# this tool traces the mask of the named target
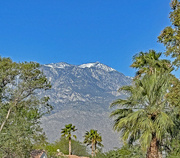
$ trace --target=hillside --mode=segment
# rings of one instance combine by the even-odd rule
[[[52,114],[47,116],[43,117],[42,122],[42,126],[47,135],[50,142],[54,141],[60,137],[60,133],[65,124],[73,123],[78,129],[76,133],[78,140],[82,141],[85,131],[92,129],[97,129],[101,133],[103,141],[104,146],[104,150],[109,150],[120,146],[120,141],[119,137],[112,129],[113,126],[112,121],[109,117],[110,111],[109,106],[112,101],[120,97],[124,97],[127,95],[116,91],[123,85],[129,85],[131,82],[131,78],[126,76],[112,68],[98,62],[94,63],[90,63],[77,66],[61,62],[61,63],[42,65],[42,69],[44,73],[51,82],[52,86],[51,90],[47,91],[45,95],[49,95],[51,99],[50,102],[54,107]]]

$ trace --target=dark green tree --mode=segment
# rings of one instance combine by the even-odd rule
[[[161,33],[159,37],[158,36],[158,40],[161,44],[162,42],[166,48],[165,55],[174,58],[173,64],[179,68],[180,64],[180,4],[179,0],[172,0],[171,3],[171,10],[172,10],[169,17],[171,22],[171,26],[166,27]],[[170,92],[167,96],[168,100],[169,100],[170,104],[174,106],[174,111],[171,112],[171,116],[173,119],[175,124],[174,128],[169,131],[171,135],[171,137],[167,139],[169,140],[169,146],[166,146],[167,151],[170,152],[171,157],[179,157],[180,153],[180,128],[179,130],[180,124],[180,83],[179,79],[174,78],[172,82],[172,89],[171,87]]]
[[[43,97],[37,96],[37,91],[49,89],[51,87],[45,76],[43,74],[39,69],[40,65],[37,63],[32,62],[18,63],[13,62],[10,58],[4,58],[0,57],[0,118],[0,157],[28,157],[33,143],[40,141],[39,139],[43,137],[44,139],[44,134],[42,133],[42,129],[40,126],[40,119],[45,113],[49,112],[52,108],[48,103],[48,97]]]
[[[61,131],[62,135],[60,136],[65,136],[69,141],[69,155],[72,155],[71,144],[72,134],[71,133],[76,131],[77,130],[74,125],[73,127],[72,124],[69,124],[64,126],[66,127],[60,130],[63,130]],[[76,138],[76,135],[73,135],[74,138]]]
[[[127,145],[123,146],[121,149],[113,150],[112,150],[106,153],[106,157],[109,158],[131,158],[129,157],[136,158],[145,158],[145,155],[142,151],[139,145],[129,146],[131,145]]]
[[[172,0],[171,2],[171,6],[172,12],[170,12],[170,16],[169,17],[172,24],[172,25],[167,27],[163,30],[158,38],[159,42],[163,43],[166,48],[166,50],[165,55],[167,56],[171,55],[170,56],[175,59],[173,63],[177,66],[179,67],[180,65],[180,4],[179,0]]]
[[[95,154],[96,157],[96,152],[97,146],[98,146],[102,147],[103,145],[101,144],[102,140],[102,138],[98,132],[96,131],[98,130],[91,129],[90,131],[86,131],[85,135],[84,136],[84,143],[88,145],[92,145],[91,146],[92,151],[91,154],[93,158]]]
[[[48,156],[54,158],[59,156],[56,155],[68,155],[69,153],[69,148],[68,150],[69,145],[69,141],[64,137],[61,137],[61,138],[57,140],[53,143],[48,143],[41,146],[39,144],[35,144],[34,147],[34,149],[41,149],[46,151]],[[73,145],[72,146],[72,153],[73,155],[82,156],[89,156],[87,148],[84,144],[76,140],[73,139],[71,140]]]
[[[143,75],[148,74],[152,74],[156,72],[156,73],[160,71],[163,72],[167,71],[171,71],[175,68],[173,68],[170,61],[165,59],[161,59],[162,53],[158,53],[154,50],[150,50],[147,52],[141,52],[137,54],[133,57],[133,62],[131,66],[132,67],[137,69],[136,75],[135,79],[137,79]]]
[[[166,142],[161,145],[163,145],[166,152],[167,153],[169,154],[169,157],[175,157],[175,158],[180,156],[180,83],[179,79],[175,78],[173,78],[171,87],[168,94],[167,93],[166,98],[168,101],[170,106],[173,107],[171,111],[168,112],[168,115],[172,118],[174,123],[174,127],[168,130],[170,135],[171,136],[167,137]]]
[[[124,86],[119,90],[126,91],[130,94],[126,99],[118,99],[112,103],[111,107],[115,106],[119,106],[119,108],[115,110],[111,113],[111,117],[115,117],[114,129],[120,132],[120,130],[124,141],[128,141],[130,144],[138,140],[141,145],[142,149],[147,151],[147,158],[159,158],[159,150],[160,144],[164,139],[169,129],[173,127],[174,124],[173,119],[166,113],[173,109],[169,104],[165,96],[166,96],[168,90],[171,86],[170,82],[171,80],[171,76],[167,71],[162,73],[158,73],[148,74],[144,75],[140,80],[135,80],[132,86]]]

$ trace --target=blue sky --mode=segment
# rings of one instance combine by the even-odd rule
[[[132,56],[141,51],[147,51],[150,49],[154,49],[158,51],[164,51],[165,49],[162,44],[157,43],[157,37],[166,26],[170,25],[169,19],[170,5],[169,7],[170,0],[15,0],[0,0],[0,55],[3,57],[11,57],[15,62],[30,61],[35,61],[42,64],[62,62],[78,65],[90,62],[94,62],[98,61],[107,65],[129,76],[134,76],[134,70],[129,67],[132,62]]]

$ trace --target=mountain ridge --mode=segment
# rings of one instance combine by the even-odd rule
[[[105,151],[112,149],[114,147],[118,147],[121,145],[118,140],[119,140],[119,136],[112,130],[113,126],[113,122],[109,117],[110,111],[109,106],[112,101],[118,98],[122,98],[126,97],[126,94],[117,92],[118,89],[122,86],[131,84],[132,79],[119,72],[112,68],[108,66],[98,62],[79,65],[73,65],[63,62],[58,63],[54,63],[42,65],[41,69],[47,77],[52,84],[52,89],[43,94],[42,92],[38,95],[45,95],[50,96],[50,104],[54,106],[54,110],[53,110],[51,115],[46,116],[42,118],[42,126],[44,130],[47,135],[50,142],[52,142],[59,138],[60,138],[60,130],[63,128],[65,124],[73,123],[78,129],[77,134],[79,140],[83,141],[83,134],[87,130],[89,130],[93,128],[98,130],[102,135],[104,146]]]
[[[56,63],[44,64],[44,66],[47,66],[53,68],[64,68],[68,66],[68,67],[71,66],[76,66],[80,68],[90,68],[94,67],[107,71],[116,71],[116,70],[106,65],[99,62],[93,62],[79,65],[75,65],[69,64],[65,62],[58,62],[60,63]]]

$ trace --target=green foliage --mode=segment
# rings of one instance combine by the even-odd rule
[[[90,131],[86,131],[85,135],[84,136],[84,143],[88,145],[86,146],[91,145],[92,153],[92,157],[93,157],[95,153],[96,156],[97,150],[97,146],[102,147],[104,146],[101,144],[102,140],[102,138],[98,132],[96,131],[98,130],[91,129]]]
[[[165,151],[166,151],[167,154],[168,152],[168,158],[171,157],[169,158],[173,157],[172,158],[180,157],[180,108],[176,103],[173,109],[169,114],[171,117],[174,123],[174,124],[173,128],[171,128],[168,130],[169,134],[169,136],[167,136],[166,141],[163,142],[162,145],[163,146]]]
[[[73,124],[69,124],[64,126],[66,127],[60,130],[63,130],[61,131],[62,135],[60,136],[65,136],[69,141],[69,155],[72,155],[71,144],[71,138],[72,140],[71,136],[72,137],[71,133],[76,131],[77,129],[74,128],[76,127],[71,125]],[[73,135],[74,138],[76,138],[76,135]]]
[[[34,146],[35,149],[42,149],[46,151],[49,157],[53,157],[53,158],[57,157],[57,152],[58,154],[57,150],[59,149],[59,150],[62,154],[63,155],[68,155],[69,153],[68,148],[69,144],[68,140],[64,137],[61,137],[60,140],[54,141],[56,142],[49,144],[50,143],[46,144],[45,144],[42,146]],[[89,156],[87,149],[87,147],[80,142],[76,140],[72,139],[72,153],[73,155],[82,156]]]
[[[84,136],[84,143],[88,145],[91,145],[92,143],[93,142],[101,147],[102,146],[101,141],[102,143],[102,138],[98,132],[96,131],[98,130],[95,130],[91,129],[90,131],[86,131],[85,135]]]
[[[45,139],[45,135],[42,133],[42,129],[40,126],[40,118],[46,113],[51,111],[52,107],[48,103],[48,97],[40,98],[35,96],[38,90],[45,90],[51,87],[45,76],[43,74],[39,69],[40,64],[32,62],[28,63],[27,62],[23,63],[17,63],[13,62],[10,58],[0,58],[0,73],[1,71],[0,80],[0,152],[0,157],[8,156],[9,157],[28,157],[30,151],[33,143],[41,141],[41,139]]]
[[[171,87],[169,91],[169,92],[166,97],[170,103],[170,105],[174,106],[175,107],[179,107],[180,103],[180,98],[179,100],[180,96],[180,80],[176,78],[172,78],[174,79],[171,81]],[[179,113],[180,115],[180,111],[178,111]]]
[[[155,138],[160,142],[162,142],[168,132],[169,128],[172,128],[174,124],[172,119],[167,112],[172,109],[168,106],[168,102],[165,96],[167,92],[170,87],[171,75],[168,73],[155,73],[150,75],[148,74],[144,75],[141,79],[135,80],[132,86],[123,87],[119,90],[125,90],[131,95],[126,99],[119,99],[112,103],[112,106],[118,106],[121,108],[112,112],[111,116],[116,118],[114,126],[114,129],[121,132],[124,141],[128,141],[130,143],[134,142],[138,139],[145,152],[150,146],[151,141]]]
[[[180,133],[177,137],[176,135],[176,138],[172,139],[171,142],[170,147],[171,145],[171,150],[168,155],[167,158],[179,158],[180,156]]]
[[[156,53],[156,51],[154,50],[149,50],[149,52],[141,52],[137,54],[133,57],[133,64],[130,66],[137,69],[136,76],[136,78],[138,78],[145,74],[152,74],[156,72],[156,73],[160,71],[161,72],[169,71],[170,73],[173,69],[172,65],[171,67],[171,62],[169,60],[161,59],[160,58],[162,54],[163,53]]]
[[[114,124],[114,129],[118,131],[122,131],[123,139],[128,141],[131,145],[134,141],[139,140],[145,151],[149,146],[154,136],[157,142],[159,150],[164,150],[169,153],[174,150],[172,142],[177,139],[180,131],[179,129],[180,123],[179,125],[180,105],[179,107],[180,99],[180,84],[179,80],[169,73],[173,70],[173,68],[170,61],[162,59],[160,59],[162,53],[157,53],[151,49],[148,53],[146,51],[145,53],[141,52],[133,57],[133,64],[130,66],[137,69],[137,73],[132,86],[125,86],[119,89],[119,91],[125,91],[131,96],[124,100],[120,99],[113,102],[111,106],[115,106],[119,105],[121,107],[113,111],[110,116],[115,117]]]
[[[174,109],[169,112],[169,113],[174,123],[174,127],[170,129],[169,130],[170,137],[167,138],[166,142],[162,143],[165,149],[169,154],[168,158],[175,158],[180,157],[180,141],[179,143],[180,137],[180,88],[180,83],[179,79],[174,78],[172,81],[172,85],[170,90],[166,97],[167,98],[170,105]],[[180,4],[179,0],[172,0],[171,3],[171,8],[172,10],[169,17],[171,22],[171,26],[166,27],[161,33],[159,37],[158,38],[159,42],[163,43],[166,48],[166,50],[165,55],[174,58],[173,64],[178,67],[180,66],[180,17]]]
[[[180,4],[179,0],[172,0],[171,5],[172,12],[170,12],[170,20],[172,24],[172,25],[167,27],[163,30],[158,38],[159,42],[163,43],[166,48],[166,50],[165,55],[170,56],[175,59],[173,63],[177,66],[179,67],[180,65],[180,46],[179,48],[180,42]]]
[[[68,139],[72,137],[71,133],[76,131],[77,129],[74,128],[76,127],[71,125],[73,124],[69,124],[64,126],[66,127],[60,130],[63,130],[61,131],[62,135],[60,136],[64,136]],[[76,135],[73,135],[74,138],[76,138]]]
[[[136,158],[145,158],[145,152],[144,154],[140,148],[141,147],[137,145],[133,146],[129,146],[127,145],[125,146],[124,146],[120,149],[112,150],[108,152],[104,153],[98,153],[96,157],[97,158],[131,158],[129,157]]]

